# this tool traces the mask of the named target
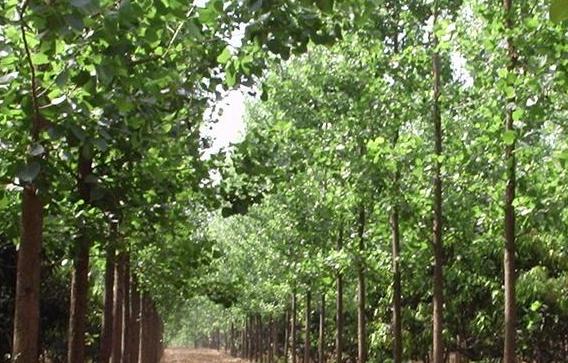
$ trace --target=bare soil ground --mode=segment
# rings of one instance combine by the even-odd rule
[[[216,350],[206,349],[171,348],[166,348],[162,359],[162,363],[246,363],[246,361],[236,358],[231,357],[223,353]]]

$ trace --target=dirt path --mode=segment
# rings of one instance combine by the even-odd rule
[[[240,359],[231,357],[216,350],[206,349],[169,348],[167,348],[162,359],[162,363],[245,363],[245,361]]]

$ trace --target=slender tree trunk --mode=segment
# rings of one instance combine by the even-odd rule
[[[140,359],[140,363],[157,363],[152,360],[152,347],[154,328],[152,313],[150,304],[151,304],[149,296],[144,291],[141,295],[141,320],[140,324],[141,328],[140,337],[140,351],[139,355]]]
[[[114,293],[113,316],[113,332],[111,356],[111,363],[122,363],[122,343],[123,323],[124,291],[125,258],[124,252],[121,252],[118,257],[115,266],[115,280],[114,284],[115,288]]]
[[[38,353],[39,329],[39,303],[40,287],[41,253],[43,230],[43,204],[40,197],[38,188],[35,183],[41,176],[41,172],[34,182],[25,185],[22,193],[21,216],[21,242],[18,250],[13,338],[12,353],[12,361],[20,363],[37,363]],[[33,63],[27,40],[24,16],[28,4],[26,1],[21,10],[21,33],[31,76],[31,98],[34,115],[31,121],[31,138],[33,143],[37,143],[39,138],[41,119],[38,100],[35,69]],[[39,162],[38,157],[30,157],[27,162]]]
[[[43,206],[35,186],[29,185],[24,188],[22,199],[22,232],[21,242],[18,252],[14,326],[13,347],[12,355],[14,362],[23,363],[32,363],[37,362],[38,354],[39,310],[39,302],[41,251],[43,227]]]
[[[263,363],[265,362],[265,340],[264,327],[262,318],[260,314],[258,314],[258,323],[257,327],[258,334],[259,350],[260,362]]]
[[[70,306],[69,332],[68,351],[68,363],[83,363],[85,360],[85,333],[89,283],[88,279],[89,265],[90,240],[84,225],[79,225],[79,235],[76,242],[72,276]],[[86,182],[86,178],[92,173],[92,160],[84,157],[81,147],[79,151],[77,183],[78,194],[85,204],[90,204],[91,185]]]
[[[248,324],[245,318],[245,324],[243,328],[242,335],[242,345],[241,358],[245,359],[246,358],[248,357],[248,350],[247,333],[248,328],[247,326]]]
[[[440,69],[440,57],[436,48],[438,44],[438,40],[434,31],[433,34],[433,47],[434,49],[432,57],[433,77],[433,100],[432,115],[434,127],[435,154],[437,158],[434,163],[434,178],[433,182],[434,194],[433,246],[434,260],[433,295],[433,363],[444,363],[443,323],[443,278],[444,250],[442,236],[442,205],[443,201],[442,188],[441,166],[442,146],[442,133],[441,116],[439,100],[441,90]],[[434,25],[435,27],[438,14],[437,7],[434,11]]]
[[[123,286],[123,313],[122,346],[122,359],[121,359],[123,363],[130,363],[130,354],[131,350],[130,346],[131,336],[131,318],[130,320],[131,313],[130,308],[131,304],[130,297],[131,299],[130,282],[130,259],[129,254],[125,254],[124,261],[124,271],[122,284]]]
[[[290,333],[291,330],[290,327],[291,322],[290,317],[290,309],[288,308],[286,309],[285,318],[285,324],[284,341],[284,345],[283,349],[284,353],[284,361],[287,363],[289,360],[289,353]]]
[[[235,323],[231,322],[230,327],[230,339],[229,348],[230,354],[233,358],[235,355],[235,331],[234,324]]]
[[[273,317],[271,314],[269,322],[269,331],[268,333],[270,338],[269,339],[269,343],[268,348],[269,350],[268,355],[268,359],[269,363],[274,363],[275,351],[277,344],[276,345],[277,340],[275,334],[275,327],[274,329],[275,322]]]
[[[69,327],[68,358],[68,363],[83,363],[85,360],[85,335],[88,287],[89,257],[89,241],[82,237],[77,246],[78,250],[75,257],[73,273],[72,272],[71,294]]]
[[[401,317],[402,313],[401,298],[402,293],[401,280],[400,253],[399,220],[398,207],[396,204],[391,212],[390,219],[392,242],[392,258],[393,280],[393,310],[392,319],[393,341],[393,351],[394,363],[402,363],[402,326]]]
[[[297,308],[296,299],[296,295],[297,294],[293,293],[292,298],[292,312],[290,334],[291,341],[290,344],[290,348],[292,359],[292,363],[297,363],[296,346],[296,314]]]
[[[310,327],[311,305],[311,292],[307,290],[306,297],[306,302],[304,330],[305,334],[304,339],[304,356],[303,363],[310,363]]]
[[[253,361],[256,355],[255,336],[255,328],[253,315],[249,315],[249,326],[248,328],[249,332],[248,336],[249,346],[249,360]]]
[[[504,198],[504,237],[505,241],[504,260],[504,281],[505,297],[504,318],[505,322],[504,333],[504,342],[503,363],[516,363],[516,336],[517,314],[515,290],[516,278],[516,238],[515,234],[516,228],[516,220],[514,203],[516,191],[516,158],[515,153],[516,143],[513,142],[505,147],[505,161],[507,165],[507,181]],[[513,106],[516,101],[514,96],[507,100],[505,115],[505,132],[514,132]],[[509,61],[508,69],[510,73],[515,70],[517,63],[517,53],[511,37],[507,37],[507,42]],[[514,30],[513,19],[512,0],[504,0],[503,3],[505,13],[507,30]]]
[[[325,293],[322,291],[320,299],[320,307],[319,328],[318,351],[318,363],[325,363]]]
[[[365,273],[364,259],[365,253],[365,242],[364,238],[365,224],[365,209],[362,204],[359,209],[358,226],[359,248],[359,260],[357,268],[357,278],[358,282],[357,301],[358,327],[358,363],[366,363],[367,359],[367,347],[366,324],[365,303],[366,296]]]
[[[115,260],[115,251],[113,242],[109,242],[106,252],[105,271],[105,287],[103,320],[102,324],[101,343],[100,356],[101,354],[101,363],[109,363],[112,348],[113,316],[114,284]],[[116,237],[116,229],[117,225],[113,223],[111,226],[111,235]]]
[[[130,324],[129,335],[128,339],[130,340],[129,347],[130,352],[129,355],[130,359],[130,363],[138,363],[139,359],[139,352],[140,330],[140,294],[138,289],[138,285],[135,274],[130,270],[131,279],[130,288],[131,286],[130,309],[130,318],[129,316]]]
[[[343,280],[341,271],[338,271],[336,278],[336,345],[336,363],[342,363],[343,349]],[[343,226],[340,226],[339,234],[336,247],[337,251],[341,251],[343,243]]]

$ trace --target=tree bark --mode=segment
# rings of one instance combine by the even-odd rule
[[[68,363],[83,363],[85,360],[85,332],[89,285],[88,277],[89,267],[89,255],[91,242],[84,225],[78,226],[79,234],[76,242],[72,276],[70,306],[68,356]],[[80,147],[78,162],[77,189],[80,197],[87,206],[90,202],[91,186],[86,182],[86,178],[92,173],[92,160],[83,156],[82,150]]]
[[[515,152],[516,144],[514,140],[511,144],[506,146],[505,151],[505,161],[507,165],[507,182],[504,197],[504,238],[505,242],[504,257],[504,287],[505,291],[504,312],[505,327],[504,328],[504,342],[503,363],[516,363],[516,336],[517,314],[515,290],[516,278],[516,238],[515,234],[516,228],[516,220],[514,203],[516,191],[516,159]],[[513,106],[516,101],[514,96],[507,100],[507,104],[505,108],[505,132],[514,132]],[[515,70],[517,63],[517,53],[511,37],[507,37],[507,44],[509,60],[508,68],[511,73]],[[513,20],[512,0],[504,0],[503,5],[505,13],[505,25],[508,31],[514,29]]]
[[[18,250],[14,320],[14,326],[12,352],[12,361],[20,363],[32,363],[37,362],[38,354],[39,328],[39,305],[42,237],[43,233],[43,206],[36,183],[41,176],[41,171],[34,181],[24,186],[22,195],[21,214],[21,242]],[[19,15],[21,24],[20,28],[30,72],[31,87],[30,91],[33,110],[33,117],[31,121],[31,138],[33,143],[39,143],[41,116],[38,101],[38,87],[36,83],[36,73],[27,39],[24,18],[28,3],[24,2]],[[30,157],[27,162],[39,162],[39,157]]]
[[[291,325],[290,316],[290,309],[288,308],[286,309],[285,318],[285,322],[284,341],[284,345],[283,349],[284,353],[284,361],[287,362],[289,361],[289,351],[290,331],[290,323]]]
[[[130,316],[129,318],[130,322],[129,337],[128,337],[130,341],[129,346],[130,353],[129,354],[130,359],[130,363],[138,363],[139,359],[139,352],[140,330],[140,294],[138,288],[138,284],[136,279],[136,275],[131,270],[130,273],[131,277],[131,281],[130,285],[131,289],[130,306]]]
[[[402,292],[400,258],[400,247],[399,224],[398,206],[394,206],[390,216],[390,220],[392,243],[392,258],[393,280],[393,299],[392,303],[393,307],[392,320],[393,342],[393,351],[394,363],[402,363],[402,313],[401,298]]]
[[[304,341],[304,356],[303,363],[310,363],[310,327],[311,305],[311,292],[307,290],[306,297],[305,317],[304,328],[304,334],[305,332]]]
[[[336,278],[336,345],[336,363],[342,363],[343,347],[343,283],[342,272],[338,270]],[[336,247],[337,251],[341,251],[343,247],[343,226],[340,226],[339,234]]]
[[[357,300],[358,332],[357,336],[358,340],[358,363],[366,363],[367,359],[366,313],[365,312],[366,296],[365,273],[364,259],[365,253],[365,242],[364,238],[365,224],[365,209],[362,204],[359,209],[358,226],[359,248],[359,260],[357,268],[357,279],[358,283]]]
[[[130,345],[131,339],[131,334],[130,330],[131,326],[131,313],[130,309],[131,305],[130,297],[131,299],[130,282],[130,259],[129,254],[125,253],[124,258],[124,271],[122,283],[123,289],[123,307],[122,316],[123,320],[122,333],[122,357],[121,359],[122,363],[130,363],[130,355],[131,349]]]
[[[140,363],[156,363],[154,351],[154,337],[156,328],[152,312],[151,301],[147,293],[141,293],[141,315],[140,352],[139,354],[140,358]]]
[[[290,334],[291,341],[290,344],[290,348],[292,360],[292,363],[297,363],[296,348],[296,312],[297,308],[296,303],[296,295],[294,292],[292,295],[292,312]]]
[[[319,327],[318,350],[318,363],[325,363],[325,293],[322,291],[320,299],[320,306]]]
[[[21,221],[22,225],[21,242],[18,252],[15,306],[14,329],[12,357],[14,362],[23,363],[32,363],[37,362],[38,354],[39,310],[39,301],[41,253],[43,226],[43,206],[35,186],[31,184],[24,187],[22,199],[22,214]]]
[[[124,288],[125,260],[125,256],[124,252],[120,252],[117,259],[115,266],[114,294],[113,313],[113,325],[112,340],[111,359],[111,363],[122,363],[122,344],[123,322],[124,294]]]
[[[106,252],[105,270],[104,307],[102,326],[100,356],[101,354],[101,363],[109,363],[112,347],[113,317],[114,284],[115,258],[115,251],[113,242],[109,242]],[[111,235],[116,236],[116,224],[111,224]]]
[[[444,363],[443,323],[443,278],[444,250],[442,236],[442,205],[443,201],[442,190],[441,164],[442,148],[442,134],[441,115],[439,101],[441,88],[440,71],[440,57],[437,50],[438,40],[434,31],[433,34],[433,47],[434,49],[432,57],[433,81],[433,99],[432,116],[434,127],[435,156],[433,185],[434,191],[433,246],[434,262],[433,291],[433,363]],[[434,25],[435,27],[438,15],[437,4],[434,14]]]

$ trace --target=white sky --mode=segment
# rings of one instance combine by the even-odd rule
[[[225,97],[216,105],[217,109],[222,108],[221,114],[217,113],[211,116],[218,121],[214,123],[209,120],[205,123],[201,131],[203,136],[207,136],[213,139],[212,147],[205,151],[204,157],[214,154],[233,143],[241,141],[244,136],[245,128],[244,124],[245,102],[245,95],[242,90],[230,90]]]

